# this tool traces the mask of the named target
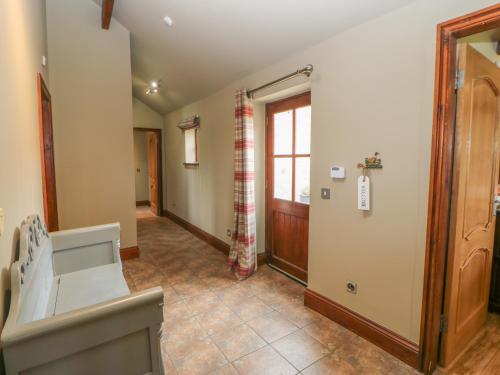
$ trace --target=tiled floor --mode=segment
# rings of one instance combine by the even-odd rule
[[[156,217],[156,215],[152,212],[150,207],[148,206],[139,206],[137,207],[136,208],[136,215],[138,219],[148,218],[152,217]]]
[[[125,275],[132,290],[140,290],[159,285],[163,287],[165,299],[164,316],[164,336],[162,340],[162,350],[166,374],[211,374],[215,375],[246,374],[264,375],[293,374],[311,375],[316,374],[414,374],[415,371],[370,343],[302,305],[304,287],[266,266],[259,268],[258,272],[246,281],[238,282],[226,267],[226,256],[167,219],[146,215],[143,211],[138,224],[139,245],[141,250],[140,258],[124,262]]]

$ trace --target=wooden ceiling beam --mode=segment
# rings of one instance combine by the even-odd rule
[[[114,3],[114,0],[102,0],[102,6],[101,4],[102,10],[102,28],[106,30],[110,29],[109,28],[112,16]]]

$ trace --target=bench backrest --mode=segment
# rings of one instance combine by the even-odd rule
[[[46,227],[38,215],[31,215],[22,224],[20,230],[19,253],[19,259],[11,266],[11,288],[12,292],[9,319],[15,319],[15,322],[19,324],[41,319],[47,317],[47,313],[51,309],[50,305],[54,303],[50,301],[51,290],[54,283],[54,273],[52,259],[52,245]]]

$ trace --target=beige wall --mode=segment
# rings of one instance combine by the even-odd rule
[[[148,157],[148,153],[147,132],[139,131],[134,131],[134,162],[135,184],[135,197],[136,201],[145,201],[150,199],[149,194],[149,178]]]
[[[158,113],[152,109],[147,105],[135,97],[133,97],[133,126],[137,128],[138,127],[152,128],[163,129],[163,116]]]
[[[4,291],[10,287],[10,276],[9,269],[14,257],[18,236],[17,229],[24,218],[33,213],[43,215],[43,199],[41,181],[41,172],[36,74],[41,71],[48,85],[47,71],[41,65],[42,55],[47,55],[45,23],[45,2],[41,0],[5,0],[0,2],[0,24],[3,30],[0,34],[0,113],[0,159],[1,163],[0,186],[0,206],[5,212],[5,232],[0,238],[0,267],[1,271],[0,288],[0,316],[4,315]]]
[[[126,248],[137,244],[136,229],[133,163],[132,99],[129,31],[113,19],[109,31],[101,30],[101,8],[90,0],[47,0],[48,45],[50,56],[50,74],[53,103],[56,170],[59,217],[59,223],[63,229],[112,222],[121,222],[121,247]]]
[[[471,43],[471,46],[481,53],[483,55],[488,59],[498,65],[500,65],[500,56],[496,51],[496,47],[497,43],[495,42],[480,42],[478,43]]]
[[[257,86],[310,63],[314,64],[315,70],[311,80],[312,100],[312,149],[309,263],[309,287],[415,342],[419,341],[431,139],[436,23],[497,3],[490,0],[420,0],[393,12],[337,35],[326,41],[256,73],[206,98],[167,115],[164,120],[167,145],[168,209],[224,240],[226,230],[232,223],[233,118],[234,104],[233,94],[236,88]],[[201,118],[200,145],[200,166],[196,170],[182,167],[183,150],[182,133],[175,126],[179,119],[197,113]],[[364,213],[357,210],[356,197],[357,163],[377,151],[381,153],[384,169],[371,172],[372,184],[372,211]],[[258,235],[259,250],[263,250],[263,151],[264,143],[262,114],[256,113],[256,141],[259,230]],[[335,164],[347,167],[347,178],[343,181],[331,181],[328,169]],[[357,295],[347,294],[345,286],[347,280],[357,281],[359,290]],[[319,192],[322,187],[332,188],[332,200],[321,200]]]

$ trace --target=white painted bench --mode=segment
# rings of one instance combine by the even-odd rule
[[[75,375],[118,374],[122,375],[163,374],[159,337],[163,317],[163,293],[160,287],[137,293],[130,293],[123,274],[119,250],[120,225],[113,224],[49,233],[38,216],[34,215],[23,222],[20,229],[19,258],[11,267],[11,302],[8,316],[1,335],[1,342],[7,375],[17,374],[44,375],[70,374]]]

